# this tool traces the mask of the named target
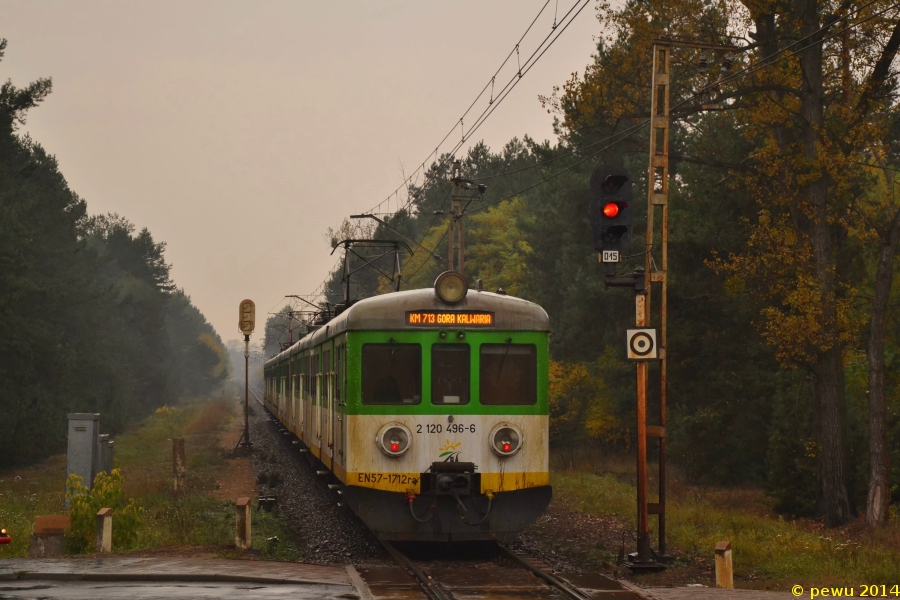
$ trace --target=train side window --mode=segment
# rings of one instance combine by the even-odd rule
[[[508,344],[483,344],[480,350],[480,402],[484,405],[534,405],[537,401],[537,355],[535,345]]]
[[[431,395],[433,404],[468,404],[470,392],[470,348],[468,344],[434,344],[432,348],[432,361],[431,366],[432,378]]]
[[[362,403],[373,405],[412,405],[421,403],[421,346],[417,344],[364,344],[362,350]]]

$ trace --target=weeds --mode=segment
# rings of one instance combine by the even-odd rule
[[[82,485],[82,478],[74,474],[69,475],[66,485],[66,499],[70,502],[69,513],[71,520],[71,528],[66,537],[66,543],[69,550],[74,553],[86,552],[94,546],[96,531],[96,515],[101,508],[112,508],[115,525],[112,529],[112,545],[114,549],[126,548],[134,542],[141,527],[143,509],[135,504],[134,498],[129,499],[122,488],[123,479],[119,469],[113,469],[112,473],[101,472],[95,477],[92,490]]]
[[[736,577],[743,580],[762,579],[776,582],[824,585],[861,582],[886,584],[896,580],[900,558],[900,526],[895,518],[885,530],[874,533],[851,526],[830,530],[811,520],[785,520],[768,510],[765,497],[758,492],[692,488],[677,484],[667,498],[667,532],[670,552],[678,555],[681,563],[709,565],[716,542],[723,540],[732,541]],[[636,491],[631,477],[582,471],[553,472],[552,479],[556,500],[577,511],[600,516],[615,516],[634,528]]]
[[[235,503],[211,498],[210,494],[228,474],[220,441],[223,431],[233,423],[233,403],[218,400],[175,407],[163,406],[132,431],[116,437],[116,468],[110,476],[101,473],[90,495],[80,482],[71,481],[73,528],[70,532],[72,552],[92,550],[96,511],[103,507],[113,508],[113,547],[115,551],[181,546],[200,546],[224,555],[234,555]],[[14,543],[0,547],[0,558],[27,556],[34,516],[45,514],[58,514],[64,511],[65,456],[56,456],[41,465],[0,476],[0,525],[10,530]],[[291,533],[277,515],[258,512],[253,513],[253,552],[262,558],[297,560],[301,558]],[[187,465],[185,494],[177,497],[172,492],[172,439],[184,437]]]

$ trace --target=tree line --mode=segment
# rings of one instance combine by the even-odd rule
[[[490,188],[467,207],[467,277],[542,304],[552,319],[551,439],[558,449],[580,445],[612,450],[633,444],[634,368],[624,362],[624,331],[633,321],[633,299],[621,289],[606,289],[590,233],[587,192],[591,172],[599,163],[626,166],[634,181],[636,234],[620,271],[644,265],[641,223],[645,222],[648,171],[651,47],[654,39],[669,38],[740,47],[732,53],[677,47],[671,54],[669,382],[669,454],[691,480],[766,485],[779,512],[794,516],[820,516],[830,527],[844,524],[863,512],[871,526],[886,522],[889,503],[900,501],[900,407],[897,371],[900,329],[894,280],[900,220],[893,173],[900,169],[900,118],[896,61],[900,35],[898,10],[887,2],[692,0],[629,0],[620,7],[598,3],[598,44],[592,62],[541,100],[554,120],[557,144],[515,138],[498,151],[476,144],[462,160],[463,176]],[[443,156],[408,191],[410,204],[371,233],[377,239],[394,239],[400,233],[445,256],[452,156]],[[403,288],[428,287],[447,264],[416,248],[403,265]],[[353,274],[352,299],[390,291],[385,277],[369,269]],[[326,282],[327,302],[337,304],[343,296],[340,269]],[[363,263],[351,255],[351,271]],[[349,220],[338,231],[353,230]]]
[[[0,469],[26,463],[65,450],[68,412],[100,412],[104,431],[115,432],[165,404],[210,393],[227,377],[227,354],[217,333],[187,296],[172,282],[164,254],[165,242],[156,242],[147,228],[140,230],[120,215],[89,215],[86,203],[68,185],[55,160],[33,139],[17,132],[31,110],[52,91],[51,79],[40,79],[20,89],[8,81],[0,87],[0,327],[0,420],[4,433],[0,438]],[[8,42],[0,39],[0,60]]]

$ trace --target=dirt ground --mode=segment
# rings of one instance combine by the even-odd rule
[[[253,500],[257,495],[256,476],[248,455],[241,455],[240,451],[234,452],[237,443],[241,438],[243,423],[241,419],[235,419],[227,430],[222,433],[220,443],[224,455],[234,457],[225,459],[227,466],[227,475],[216,480],[217,488],[209,494],[214,498],[233,501],[241,497],[249,497]]]
[[[632,552],[635,546],[630,528],[622,521],[613,517],[597,517],[570,509],[558,498],[551,503],[546,514],[524,532],[517,541],[509,545],[515,549],[524,551],[552,565],[559,571],[598,572],[629,580],[643,586],[681,586],[692,584],[714,585],[714,564],[711,556],[709,560],[686,560],[678,554],[677,550],[670,550],[677,560],[673,567],[662,573],[649,575],[634,575],[626,568],[616,566],[619,551]]]

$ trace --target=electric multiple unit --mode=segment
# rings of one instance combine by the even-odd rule
[[[539,305],[506,295],[466,289],[463,278],[451,271],[441,276],[433,289],[396,292],[361,300],[265,364],[265,400],[266,406],[342,484],[344,501],[378,537],[388,540],[421,540],[444,541],[503,539],[519,533],[544,512],[551,498],[548,469],[548,316]]]

